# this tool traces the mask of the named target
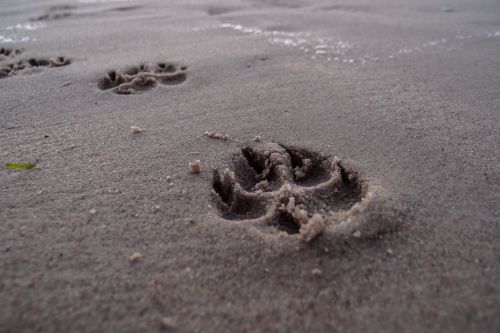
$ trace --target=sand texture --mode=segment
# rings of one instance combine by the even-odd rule
[[[143,0],[85,0],[49,1],[1,0],[0,15],[0,333],[51,332],[500,332],[500,2],[496,0],[376,0]]]

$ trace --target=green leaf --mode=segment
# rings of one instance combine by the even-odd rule
[[[35,164],[34,164],[16,163],[6,163],[5,166],[6,168],[11,169],[31,169],[35,167],[37,165]]]

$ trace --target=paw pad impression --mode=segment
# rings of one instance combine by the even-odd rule
[[[270,224],[290,234],[299,234],[301,239],[308,242],[323,232],[328,225],[341,223],[348,218],[348,213],[357,205],[358,210],[368,191],[368,184],[360,178],[357,172],[346,167],[342,161],[335,157],[330,157],[299,147],[273,143],[252,144],[241,147],[241,152],[234,156],[231,168],[226,169],[222,174],[214,169],[212,193],[220,214],[224,219],[249,221],[258,224]]]
[[[146,64],[142,64],[138,66],[131,67],[122,71],[118,70],[109,71],[106,76],[100,79],[98,83],[99,90],[110,90],[118,94],[132,94],[149,90],[155,87],[159,84],[166,85],[175,85],[183,83],[187,79],[186,66],[178,66],[177,64],[165,62],[161,62],[154,65]]]
[[[53,58],[32,58],[20,60],[4,65],[0,67],[0,79],[9,77],[17,74],[22,71],[29,70],[33,70],[42,68],[59,67],[68,65],[72,62],[68,58],[61,56]]]

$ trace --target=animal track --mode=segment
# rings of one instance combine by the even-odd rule
[[[342,4],[335,4],[331,5],[324,6],[317,8],[317,10],[326,11],[334,11],[350,13],[367,12],[371,11],[371,7],[367,6],[360,5]]]
[[[73,13],[73,9],[74,11],[77,7],[73,5],[57,5],[59,6],[55,6],[49,7],[46,13],[40,16],[31,19],[31,21],[46,21],[62,19],[72,15]]]
[[[237,10],[239,8],[233,7],[228,7],[213,5],[209,5],[211,6],[206,7],[206,13],[211,16],[215,16],[229,13]]]
[[[229,220],[244,220],[259,224],[270,224],[290,234],[299,234],[304,241],[310,241],[323,232],[327,225],[340,223],[347,218],[350,211],[367,197],[368,185],[355,171],[347,167],[337,157],[330,157],[298,147],[272,143],[265,144],[253,144],[242,147],[240,153],[234,156],[231,169],[226,169],[221,175],[218,170],[214,170],[212,194],[222,217]]]
[[[49,59],[43,58],[33,58],[22,60],[17,61],[6,65],[0,68],[0,79],[9,77],[17,74],[21,71],[32,69],[44,68],[51,67],[59,67],[68,65],[72,62],[68,58],[61,56]]]
[[[99,80],[98,84],[98,88],[102,90],[110,90],[118,94],[132,94],[149,90],[157,86],[159,83],[163,85],[175,85],[183,83],[187,77],[186,71],[187,67],[168,62],[161,62],[154,65],[146,64],[142,64],[138,66],[130,67],[122,71],[116,70],[109,71],[105,77]]]
[[[144,7],[140,5],[134,5],[132,6],[125,6],[117,7],[109,9],[109,11],[127,12],[130,11],[136,10]]]
[[[283,8],[292,9],[301,8],[306,6],[303,2],[295,0],[271,0],[267,1],[251,0],[246,0],[251,3],[256,7],[272,7]]]
[[[1,49],[0,47],[0,60],[1,62],[4,58],[15,57],[20,54],[22,53],[22,49],[18,49],[6,48],[2,47]]]

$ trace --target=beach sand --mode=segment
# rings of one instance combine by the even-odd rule
[[[0,107],[0,332],[498,332],[500,328],[500,146],[500,3],[495,0],[468,1],[328,0],[124,1],[33,1],[3,0],[0,13]],[[33,169],[10,169],[5,163],[36,163]]]

